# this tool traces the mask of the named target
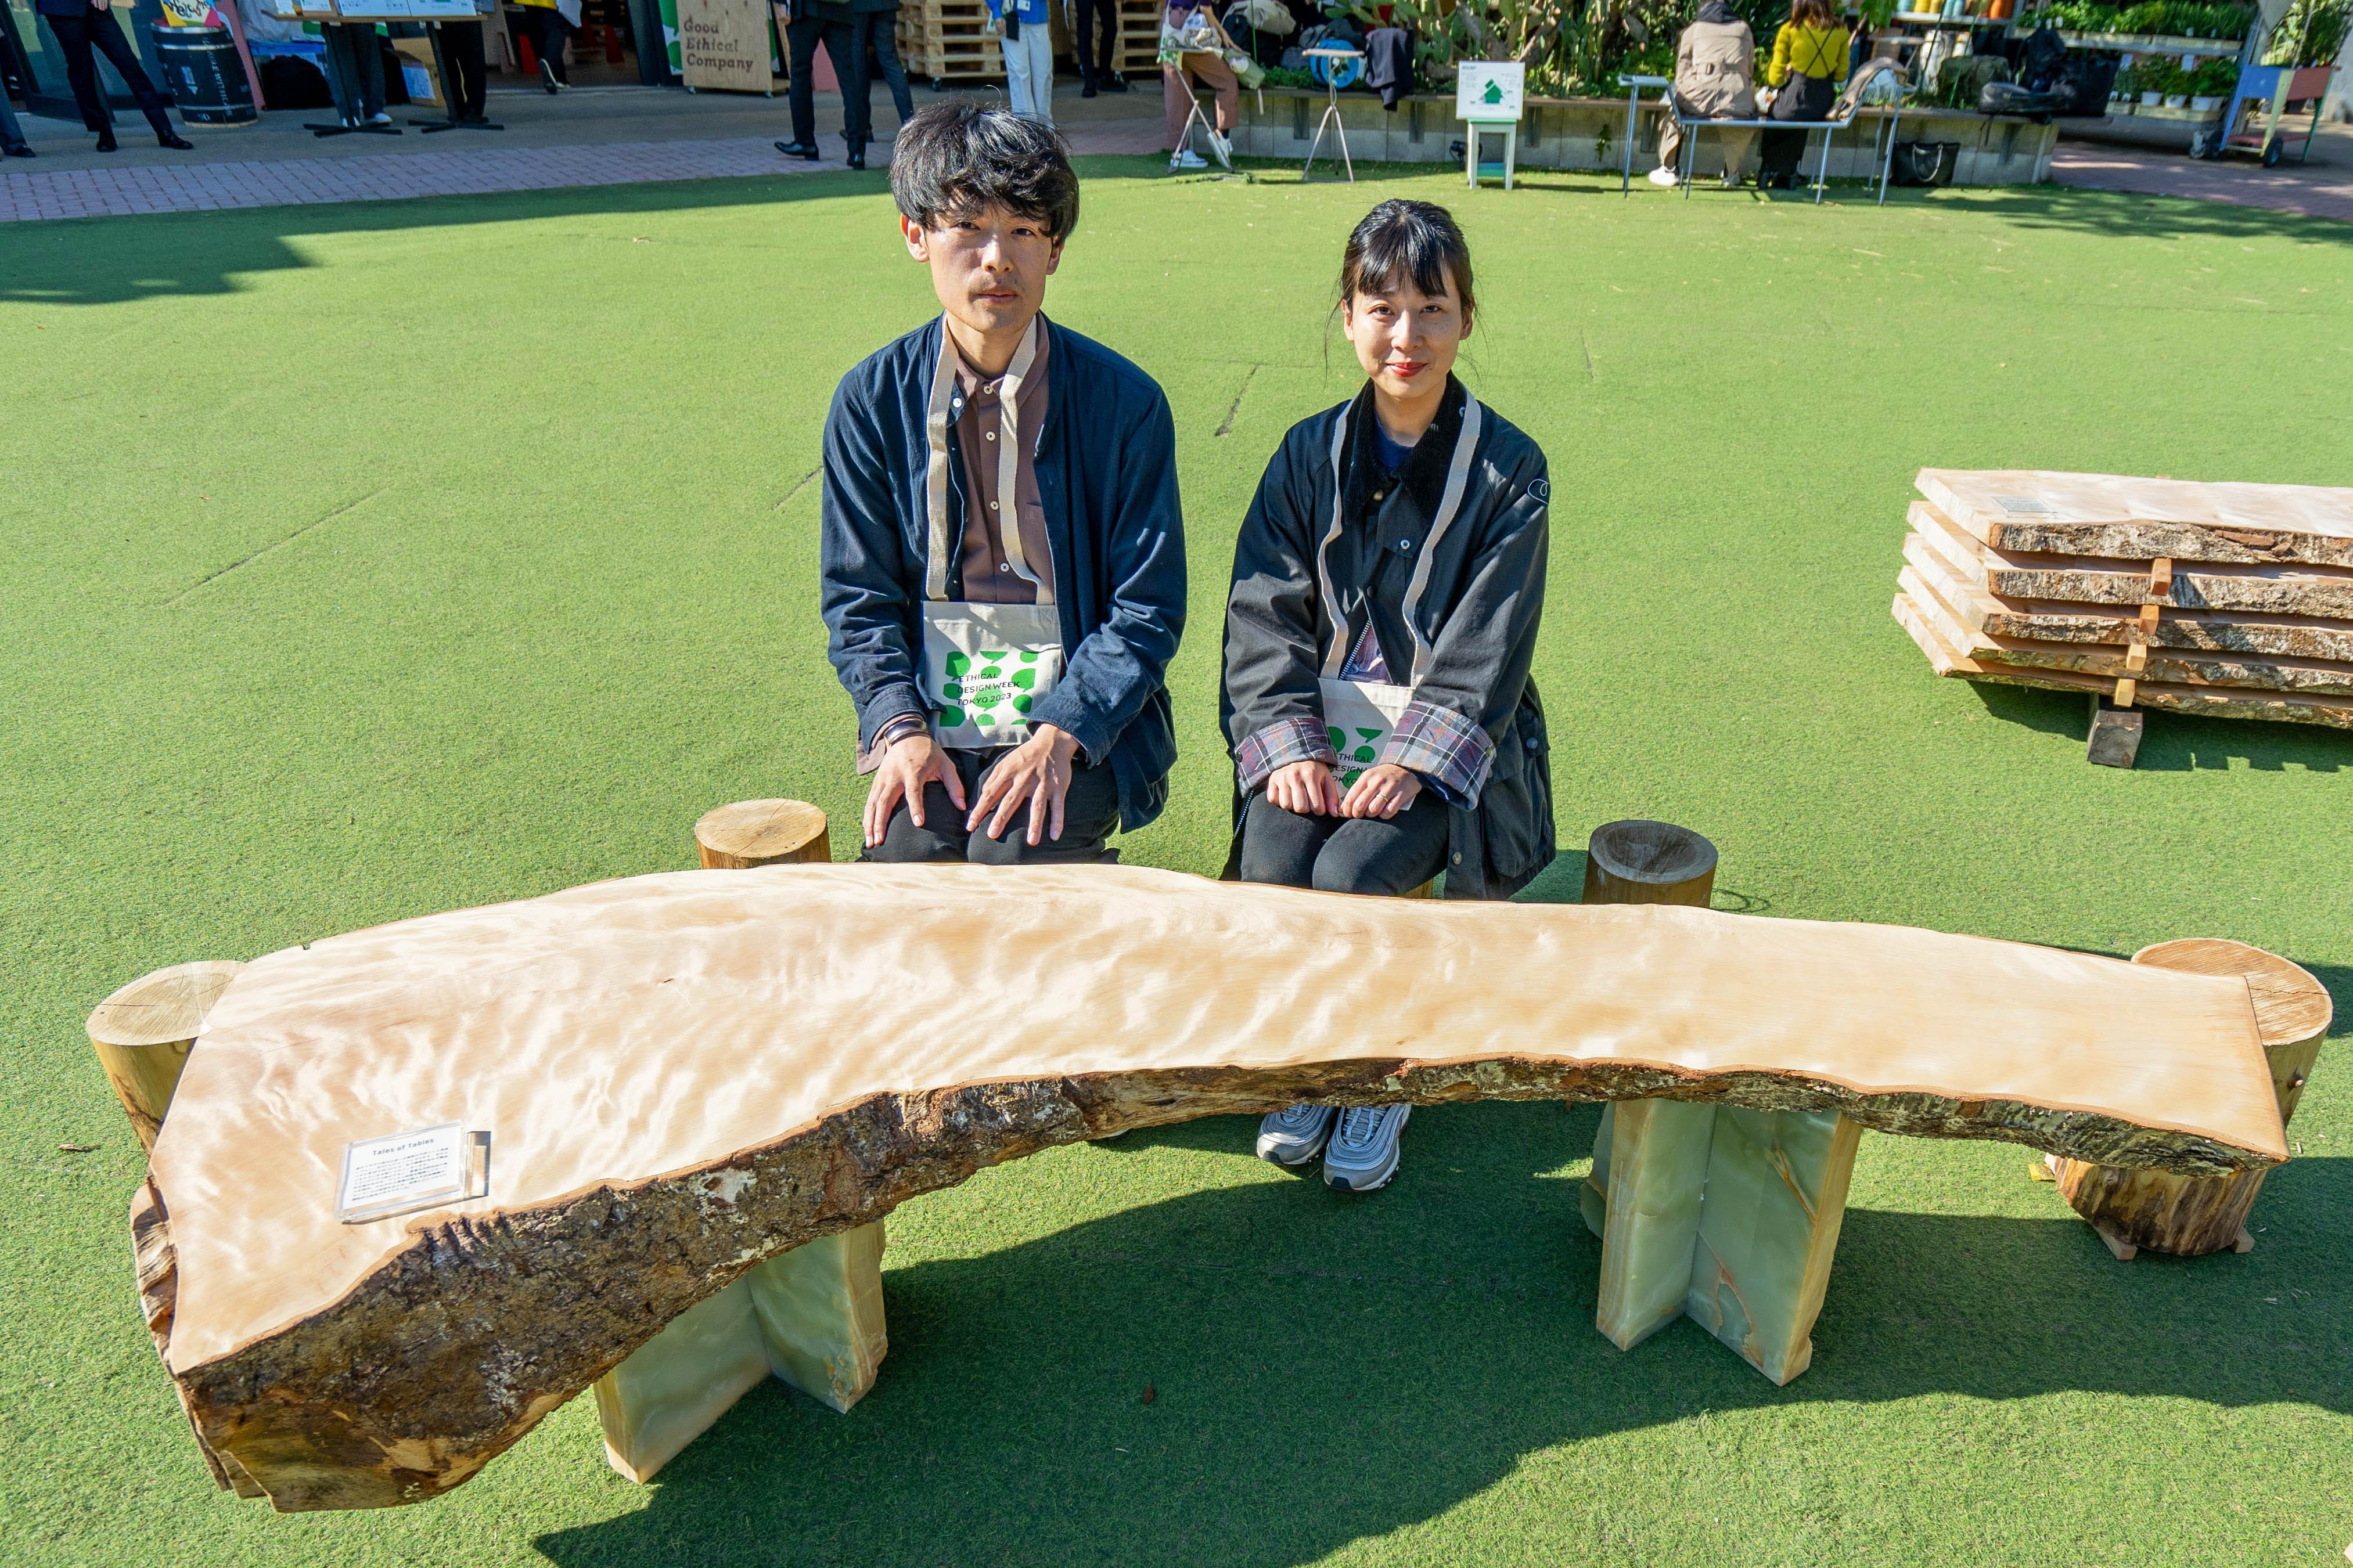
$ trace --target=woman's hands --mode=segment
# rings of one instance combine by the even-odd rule
[[[1269,775],[1265,789],[1267,798],[1277,806],[1296,815],[1340,815],[1343,804],[1342,793],[1334,771],[1323,762],[1308,761],[1284,765]]]
[[[1383,763],[1362,773],[1339,805],[1338,815],[1354,819],[1391,819],[1411,805],[1423,788],[1418,775],[1399,765]]]
[[[887,748],[874,775],[862,815],[863,845],[871,848],[881,843],[893,809],[904,799],[912,822],[920,827],[924,822],[923,795],[926,783],[935,780],[941,783],[956,809],[966,805],[962,782],[944,748],[941,747],[927,728],[901,737]]]
[[[1422,789],[1420,779],[1408,769],[1393,764],[1381,764],[1366,771],[1343,795],[1335,773],[1325,763],[1312,761],[1287,764],[1270,774],[1265,788],[1267,798],[1277,806],[1298,815],[1325,815],[1358,819],[1390,819],[1411,805]]]
[[[986,831],[988,837],[1000,840],[1022,806],[1028,806],[1026,842],[1033,847],[1041,843],[1041,834],[1059,842],[1063,829],[1066,795],[1071,781],[1078,742],[1076,737],[1049,723],[1035,724],[1031,737],[998,761],[980,784],[979,797],[967,816],[967,831],[981,829],[983,816],[990,816]]]

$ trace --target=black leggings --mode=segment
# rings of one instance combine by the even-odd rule
[[[1448,806],[1426,785],[1409,807],[1389,819],[1295,815],[1270,802],[1262,790],[1251,797],[1244,816],[1240,869],[1241,880],[1354,894],[1398,896],[1431,879],[1443,867],[1448,839]]]
[[[104,55],[124,81],[156,135],[163,138],[174,134],[163,98],[144,72],[111,10],[85,9],[74,16],[44,15],[65,58],[69,84],[87,129],[99,133],[111,129],[112,121],[95,68],[93,51]]]
[[[1114,64],[1120,25],[1116,0],[1075,0],[1074,52],[1083,78],[1091,81],[1103,81],[1115,74]]]

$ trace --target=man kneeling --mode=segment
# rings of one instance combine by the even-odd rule
[[[892,184],[909,254],[927,265],[944,314],[868,358],[840,382],[823,441],[822,599],[831,660],[860,716],[860,771],[874,774],[863,816],[864,859],[1015,864],[1110,860],[1108,837],[1148,824],[1165,805],[1176,745],[1164,672],[1181,635],[1187,584],[1170,409],[1158,385],[1122,356],[1044,318],[1041,300],[1078,216],[1078,181],[1053,131],[1003,110],[959,100],[928,107],[908,121],[892,150]]]

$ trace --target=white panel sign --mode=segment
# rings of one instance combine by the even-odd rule
[[[1470,122],[1516,123],[1522,116],[1525,67],[1519,63],[1465,61],[1457,65],[1457,118]]]
[[[448,1122],[411,1131],[353,1142],[345,1146],[336,1216],[344,1223],[355,1223],[459,1200],[468,1195],[470,1141],[462,1122]]]

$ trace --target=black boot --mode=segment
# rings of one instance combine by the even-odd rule
[[[118,143],[113,132],[111,128],[100,132],[94,151],[103,153],[118,151]]]

